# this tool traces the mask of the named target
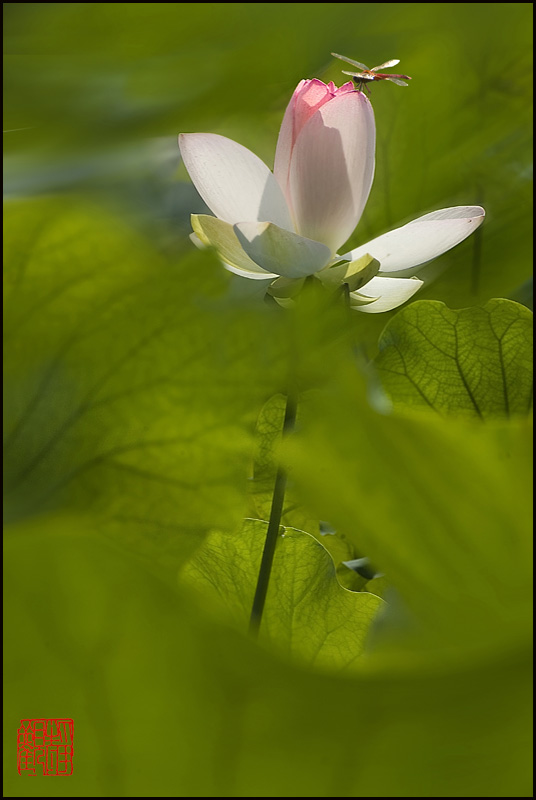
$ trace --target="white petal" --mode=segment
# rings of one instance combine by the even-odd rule
[[[325,243],[334,253],[351,235],[360,218],[369,195],[374,172],[375,128],[373,111],[369,101],[362,93],[352,91],[337,96],[319,108],[307,122],[299,134],[293,149],[291,158],[289,190],[296,229],[301,235]]]
[[[357,305],[356,309],[365,313],[379,313],[389,311],[401,305],[412,297],[422,286],[423,282],[416,278],[402,278],[374,277],[370,282],[360,289],[359,294],[367,297],[378,298],[375,302],[368,305]],[[352,293],[350,293],[350,302],[352,298]]]
[[[195,232],[192,236],[197,238],[201,246],[214,247],[217,251],[226,269],[240,276],[258,280],[276,279],[278,275],[267,272],[257,265],[244,251],[237,237],[232,225],[209,215],[191,215],[191,222]]]
[[[457,245],[477,229],[484,219],[485,211],[481,206],[461,206],[434,211],[370,241],[346,254],[345,258],[355,259],[366,253],[373,255],[380,263],[380,274],[396,272],[419,266],[437,257]]]
[[[269,221],[293,231],[290,214],[281,189],[267,166],[254,154],[246,148],[230,139],[215,133],[180,134],[179,143],[182,157],[191,179],[202,198],[217,217],[232,224],[243,221]]]
[[[248,222],[235,225],[234,229],[243,248],[252,259],[266,270],[290,278],[298,278],[313,274],[327,265],[331,258],[331,253],[328,247],[318,242],[303,237],[270,223],[257,223]]]
[[[202,250],[206,249],[207,245],[202,241],[196,233],[192,233],[188,236],[192,242],[197,248]]]
[[[267,280],[269,281],[279,276],[268,273],[263,270],[258,272],[253,272],[238,266],[222,261],[223,267],[230,272],[244,278],[255,280]]]

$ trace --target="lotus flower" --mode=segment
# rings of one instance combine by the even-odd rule
[[[191,215],[196,244],[214,247],[227,270],[250,279],[272,281],[268,290],[282,303],[299,288],[307,276],[313,275],[327,285],[349,285],[351,306],[368,313],[388,311],[407,301],[424,283],[416,277],[408,277],[408,270],[415,269],[460,243],[482,223],[485,211],[480,206],[463,206],[432,212],[340,256],[337,252],[357,226],[370,192],[374,175],[375,125],[372,107],[367,97],[349,82],[340,87],[316,79],[300,81],[285,112],[278,139],[273,173],[256,155],[238,143],[220,135],[208,133],[180,134],[179,144],[183,161],[197,190],[214,215]]]

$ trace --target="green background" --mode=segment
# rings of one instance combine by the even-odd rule
[[[347,315],[311,296],[294,324],[261,299],[258,286],[226,274],[211,253],[195,251],[188,238],[190,213],[205,210],[179,160],[176,137],[179,132],[213,131],[238,140],[272,165],[279,125],[291,93],[301,78],[342,79],[331,50],[373,65],[396,56],[412,80],[408,89],[389,84],[371,87],[378,139],[375,183],[352,246],[436,208],[481,203],[488,216],[478,233],[425,269],[427,284],[418,297],[461,309],[503,297],[528,305],[531,273],[531,4],[223,4],[5,3],[6,481],[6,575],[5,796],[364,796],[530,796],[530,426],[518,407],[511,417],[494,401],[489,421],[419,408],[391,383],[397,412],[388,413],[372,378],[367,385],[341,343],[349,333]],[[222,563],[230,563],[243,517],[252,515],[251,482],[257,415],[270,397],[284,390],[290,368],[307,391],[298,432],[282,450],[302,519],[329,520],[358,554],[370,556],[392,585],[388,609],[376,622],[366,656],[352,672],[291,659],[264,639],[257,644],[178,575],[213,529],[229,536]],[[73,717],[76,772],[68,779],[19,777],[16,771],[16,727],[24,717]],[[401,315],[353,315],[349,334],[376,362],[379,375],[392,363],[388,343],[403,341]],[[524,362],[509,373],[525,398],[526,350],[514,347]],[[528,310],[517,304],[501,310],[527,323]],[[316,605],[304,609],[305,625],[315,629]],[[440,313],[425,304],[400,313]],[[325,569],[311,559],[308,576]]]

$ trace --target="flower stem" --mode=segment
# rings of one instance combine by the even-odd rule
[[[366,368],[368,361],[364,346],[356,343],[352,324],[355,313],[352,309],[350,301],[350,288],[348,283],[343,283],[340,288],[342,300],[347,318],[347,328],[349,337],[349,341],[352,353],[355,360],[362,368]]]
[[[249,634],[255,638],[258,634],[264,609],[270,577],[276,547],[283,507],[287,481],[287,476],[283,467],[279,466],[276,473],[269,521],[250,618],[249,629]],[[293,429],[295,424],[297,408],[297,398],[295,392],[288,392],[286,400],[285,414],[282,431],[283,437],[289,434]]]

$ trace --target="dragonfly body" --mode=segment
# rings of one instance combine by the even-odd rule
[[[400,63],[398,59],[392,59],[377,66],[369,69],[366,65],[335,53],[332,53],[333,56],[342,60],[359,69],[360,72],[342,70],[344,74],[351,76],[355,83],[357,88],[364,89],[367,83],[383,80],[389,81],[402,86],[407,86],[406,80],[411,80],[410,76],[399,74],[394,74],[378,72],[378,70],[392,67]]]

